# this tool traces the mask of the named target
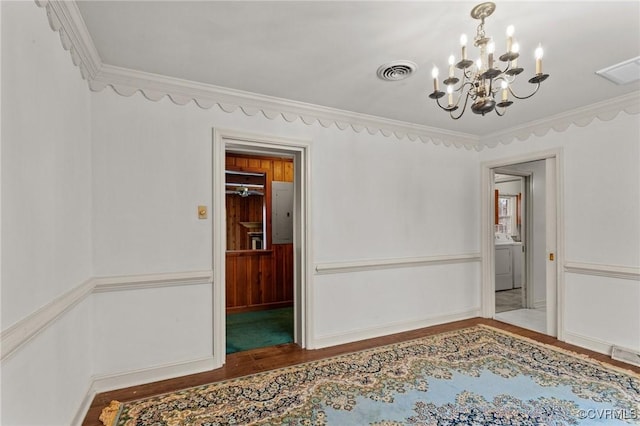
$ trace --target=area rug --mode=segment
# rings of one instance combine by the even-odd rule
[[[490,327],[481,325],[460,330],[216,383],[122,404],[115,401],[103,413],[104,425],[291,425],[373,425],[377,426],[416,425],[521,425],[640,424],[640,375]]]
[[[258,348],[293,342],[294,323],[293,320],[294,312],[292,307],[250,312],[229,314],[226,317],[226,354]]]

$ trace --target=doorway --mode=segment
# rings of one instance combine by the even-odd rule
[[[558,235],[560,212],[559,195],[560,191],[559,168],[559,149],[534,155],[483,164],[483,224],[483,314],[488,317],[553,336],[558,336],[562,319],[562,284],[559,279],[558,264],[562,259],[561,240]]]
[[[294,174],[293,156],[270,156],[242,151],[238,152],[228,148],[225,153],[225,197],[227,250],[225,263],[226,275],[225,289],[226,317],[226,354],[293,342],[293,213],[294,209],[293,200]]]
[[[213,298],[213,343],[214,363],[218,368],[224,364],[227,351],[227,314],[230,307],[243,309],[250,313],[259,311],[263,308],[287,308],[287,304],[292,305],[293,341],[301,347],[306,347],[309,309],[307,301],[308,287],[310,280],[308,230],[309,168],[309,142],[272,137],[257,136],[239,132],[213,129],[213,267],[214,275]],[[291,185],[284,189],[280,186],[276,191],[289,191],[292,198],[292,207],[285,214],[291,226],[287,236],[287,227],[278,225],[276,221],[264,219],[272,215],[274,192],[272,185],[279,177],[274,178],[275,172],[267,166],[267,159],[280,159],[290,163]],[[265,283],[285,271],[274,269],[272,260],[277,255],[276,250],[288,258],[292,294],[279,294],[275,287],[269,288]],[[228,286],[227,275],[237,274],[239,270],[247,271],[228,261],[227,253],[231,251],[238,261],[248,262],[256,267],[250,267],[251,295]],[[227,220],[228,192],[235,192],[238,198],[249,198],[253,195],[252,206],[245,207],[253,213],[235,223]],[[279,238],[289,238],[287,250],[274,239],[275,235]],[[228,158],[229,153],[236,157],[246,159],[232,165]],[[232,207],[239,211],[245,208],[239,205]],[[255,158],[250,164],[247,158]],[[230,181],[228,175],[235,175]],[[230,251],[229,244],[235,244]]]

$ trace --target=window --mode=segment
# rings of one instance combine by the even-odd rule
[[[498,198],[498,225],[496,231],[510,235],[518,235],[516,210],[517,196],[513,195],[500,195]]]

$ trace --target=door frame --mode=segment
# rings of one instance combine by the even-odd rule
[[[310,319],[313,318],[310,300],[312,278],[311,263],[310,203],[311,149],[309,141],[284,138],[276,136],[252,134],[234,130],[214,128],[212,148],[212,236],[213,304],[213,355],[215,368],[223,367],[226,357],[226,238],[225,173],[225,155],[227,150],[261,155],[292,157],[294,162],[294,319],[294,341],[303,348],[307,347],[311,338],[312,325]]]
[[[493,222],[495,205],[494,198],[495,183],[494,170],[516,164],[540,160],[556,160],[546,163],[555,165],[551,173],[547,170],[546,175],[555,181],[555,185],[547,180],[547,189],[551,184],[555,194],[555,212],[547,212],[547,219],[553,219],[555,227],[555,241],[547,241],[547,271],[552,273],[555,278],[555,285],[547,287],[547,301],[555,301],[554,306],[547,305],[547,334],[555,336],[562,341],[564,337],[564,292],[565,294],[563,267],[565,258],[564,253],[563,168],[563,152],[562,147],[548,150],[501,159],[488,161],[481,163],[481,292],[481,308],[483,317],[490,318],[495,318],[495,243]],[[554,261],[549,260],[549,253],[555,253]]]
[[[501,167],[492,169],[494,173],[492,177],[495,185],[495,173],[511,175],[521,178],[523,183],[524,200],[524,213],[523,211],[525,225],[523,231],[525,236],[524,249],[525,247],[524,256],[523,273],[524,277],[523,292],[523,307],[528,308],[533,306],[532,292],[529,287],[532,282],[532,270],[531,266],[533,262],[532,256],[532,252],[529,248],[531,245],[530,239],[533,233],[531,217],[533,216],[533,204],[532,196],[533,192],[532,177],[532,173],[528,172],[512,170],[507,167],[503,169]],[[495,315],[495,303],[494,305],[494,317]]]

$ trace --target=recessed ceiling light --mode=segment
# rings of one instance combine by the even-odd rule
[[[621,85],[627,84],[636,81],[640,80],[640,56],[639,56],[595,72],[597,74],[611,81],[616,84]]]

